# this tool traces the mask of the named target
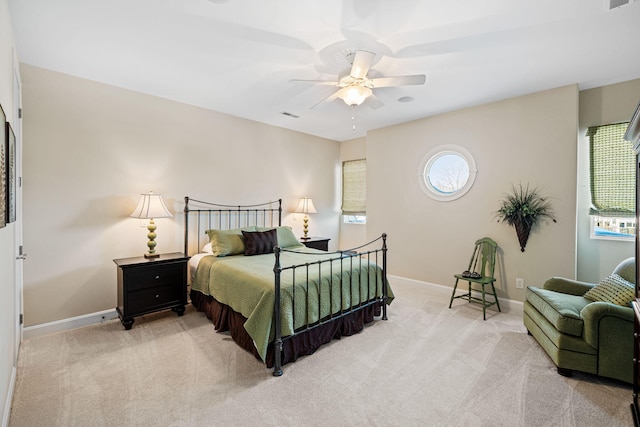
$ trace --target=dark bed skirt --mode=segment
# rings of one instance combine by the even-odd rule
[[[283,338],[282,364],[293,362],[299,357],[312,354],[322,345],[340,337],[353,335],[363,330],[365,324],[373,321],[375,316],[380,315],[380,304],[366,307],[311,329],[298,332],[292,337]],[[238,345],[251,353],[257,358],[261,360],[251,338],[243,327],[247,319],[226,305],[219,302],[212,297],[191,289],[190,295],[192,303],[198,311],[204,312],[213,323],[216,331],[223,332],[229,331],[232,338]],[[270,368],[274,365],[274,347],[270,343],[267,354],[266,366]]]

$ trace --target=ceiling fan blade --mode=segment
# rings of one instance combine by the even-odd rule
[[[288,83],[299,84],[321,85],[328,85],[337,86],[338,82],[334,81],[316,80],[307,80],[295,79],[291,79]]]
[[[374,88],[389,87],[397,86],[416,85],[423,85],[426,81],[426,75],[423,74],[419,75],[395,76],[391,77],[376,78],[371,80]]]
[[[332,101],[337,98],[338,98],[338,95],[339,91],[335,91],[334,93],[330,95],[313,105],[310,109],[313,109],[322,104]]]
[[[355,52],[355,54],[350,74],[351,77],[359,79],[365,78],[372,64],[375,57],[375,53],[360,50]]]

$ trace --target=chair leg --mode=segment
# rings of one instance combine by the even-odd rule
[[[495,299],[497,307],[498,307],[499,312],[501,312],[500,303],[499,305],[499,300],[496,293],[494,284],[492,281],[491,286],[493,291],[493,295]]]
[[[455,294],[459,279],[456,278],[456,280],[453,291],[451,297],[450,301],[449,308],[451,308],[453,300],[454,300]]]
[[[483,314],[483,320],[487,321],[486,320],[486,309],[485,290],[485,286],[486,285],[482,284],[482,296]]]

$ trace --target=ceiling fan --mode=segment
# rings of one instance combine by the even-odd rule
[[[329,85],[338,87],[338,90],[312,107],[313,108],[319,104],[341,98],[348,106],[356,106],[362,104],[366,99],[370,99],[369,103],[372,108],[378,108],[384,105],[373,93],[373,90],[377,88],[424,84],[426,80],[425,74],[370,78],[367,76],[375,57],[375,53],[362,50],[358,50],[352,53],[349,53],[347,58],[352,64],[351,69],[344,72],[340,75],[338,81],[312,80],[303,80],[293,79],[288,82],[293,83],[320,85]]]

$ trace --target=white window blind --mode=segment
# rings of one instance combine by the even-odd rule
[[[344,161],[342,167],[342,209],[343,215],[366,215],[366,159]]]

